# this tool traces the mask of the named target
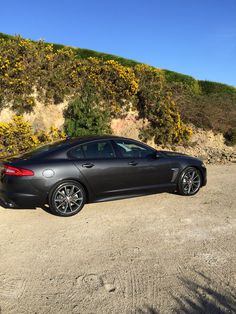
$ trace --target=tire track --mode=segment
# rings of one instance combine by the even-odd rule
[[[10,298],[17,299],[21,298],[24,293],[26,285],[26,281],[24,279],[18,278],[10,278],[4,277],[6,278],[1,279],[0,286],[0,296],[7,298]]]

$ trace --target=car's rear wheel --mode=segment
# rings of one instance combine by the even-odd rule
[[[60,216],[67,217],[72,216],[78,213],[83,207],[86,201],[86,194],[84,189],[82,185],[74,181],[68,181],[62,183],[56,187],[52,190],[49,196],[49,203],[50,211],[54,214]]]
[[[202,179],[201,174],[199,170],[193,167],[188,167],[182,172],[179,178],[178,185],[178,191],[181,195],[190,196],[196,194],[199,190],[201,186],[202,182]]]

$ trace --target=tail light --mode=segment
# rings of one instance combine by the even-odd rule
[[[34,172],[31,170],[18,168],[6,165],[3,166],[2,174],[4,174],[12,176],[34,176]]]

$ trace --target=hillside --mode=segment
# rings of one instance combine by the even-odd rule
[[[23,114],[33,125],[34,129],[45,128],[55,125],[64,129],[69,135],[79,135],[87,132],[92,133],[111,132],[111,119],[119,119],[126,116],[128,112],[135,111],[138,128],[138,137],[145,141],[153,139],[156,145],[187,144],[192,132],[196,132],[196,128],[224,134],[228,144],[236,144],[236,88],[228,85],[209,81],[197,80],[190,76],[167,70],[159,69],[131,60],[116,56],[87,49],[69,47],[58,44],[53,44],[36,41],[26,40],[18,36],[11,36],[0,32],[0,118],[4,120],[9,113]],[[68,105],[68,102],[73,101],[77,97],[77,101]],[[48,120],[42,125],[43,120]],[[192,125],[192,129],[188,126]]]
[[[236,88],[232,86],[225,84],[217,82],[206,81],[202,80],[197,80],[190,76],[169,70],[163,69],[165,73],[167,81],[170,82],[182,83],[190,86],[194,86],[199,84],[199,86],[204,94],[220,93],[221,94],[229,94],[236,93]],[[83,48],[79,48],[69,47],[76,52],[78,58],[86,59],[90,57],[94,57],[105,60],[114,60],[118,62],[122,65],[128,67],[132,67],[140,63],[140,62],[133,60],[121,57],[114,55]],[[65,45],[45,42],[45,44],[53,45],[54,50],[56,51],[65,47]],[[6,34],[0,32],[0,38],[7,39],[15,38],[13,36]]]

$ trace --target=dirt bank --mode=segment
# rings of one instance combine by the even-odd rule
[[[67,314],[72,313],[190,313],[219,313],[219,309],[232,313],[236,312],[235,288],[236,284],[236,165],[208,166],[209,177],[208,185],[193,197],[183,197],[171,194],[156,195],[126,200],[87,205],[79,215],[66,219],[50,215],[41,209],[33,210],[13,210],[0,208],[0,314],[47,313]]]

